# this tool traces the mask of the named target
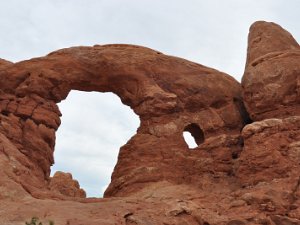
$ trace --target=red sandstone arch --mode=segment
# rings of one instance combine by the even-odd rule
[[[141,125],[136,135],[124,146],[120,150],[118,162],[112,177],[112,182],[104,195],[109,196],[125,196],[149,182],[168,180],[174,182],[189,182],[184,178],[193,174],[195,179],[202,174],[198,169],[189,167],[189,163],[199,157],[198,153],[191,153],[184,150],[184,142],[181,135],[185,125],[191,123],[200,123],[207,138],[219,135],[229,135],[238,134],[244,123],[244,119],[240,114],[241,110],[234,101],[241,100],[241,85],[228,75],[192,62],[175,57],[165,55],[159,52],[143,47],[128,45],[106,45],[90,47],[76,47],[60,50],[43,57],[12,64],[5,62],[1,63],[0,75],[1,99],[0,105],[2,125],[0,131],[6,135],[8,143],[13,143],[17,148],[13,151],[17,159],[16,167],[19,172],[12,172],[12,176],[21,187],[31,194],[38,196],[49,196],[48,185],[50,166],[53,162],[53,152],[55,141],[55,131],[60,123],[60,112],[55,104],[66,98],[70,90],[112,92],[118,95],[124,104],[129,105],[141,119]],[[222,105],[216,104],[222,101]]]

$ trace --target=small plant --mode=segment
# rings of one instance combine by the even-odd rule
[[[38,223],[38,218],[36,217],[32,217],[31,221],[29,222],[25,222],[25,225],[42,225],[42,223],[40,223],[42,222]]]
[[[25,222],[25,225],[43,225],[43,223],[38,221],[40,220],[36,217],[32,217],[30,222]],[[49,223],[49,225],[54,225],[54,222],[50,220]]]

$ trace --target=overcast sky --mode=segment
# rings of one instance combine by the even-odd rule
[[[240,80],[243,73],[246,55],[248,27],[256,20],[263,20],[276,22],[292,33],[296,40],[300,41],[300,0],[294,0],[156,0],[11,0],[7,1],[1,0],[0,5],[0,57],[14,62],[44,55],[60,48],[82,45],[87,45],[115,43],[125,43],[143,45],[160,51],[166,54],[173,55],[188,59],[225,72]],[[135,132],[139,124],[139,119],[129,107],[123,105],[117,96],[110,93],[85,93],[72,91],[68,98],[59,105],[63,115],[62,124],[58,131],[55,158],[56,163],[52,169],[71,172],[90,196],[101,196],[110,179],[120,146],[124,145]]]

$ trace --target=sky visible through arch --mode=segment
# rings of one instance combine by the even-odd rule
[[[123,104],[118,96],[112,93],[71,91],[66,100],[58,104],[62,115],[61,119],[62,123],[58,130],[54,155],[55,163],[51,169],[52,175],[57,171],[71,172],[74,179],[78,180],[81,186],[87,193],[88,197],[101,197],[110,181],[111,174],[116,163],[119,150],[135,133],[140,124],[139,118],[130,107]]]
[[[240,80],[243,73],[246,55],[248,28],[254,21],[263,20],[276,22],[292,33],[298,42],[300,41],[300,0],[262,0],[258,1],[248,0],[141,0],[28,0],[24,1],[16,0],[0,1],[0,38],[0,57],[15,62],[45,55],[52,51],[62,48],[83,45],[88,46],[96,44],[125,43],[143,45],[167,54],[185,58],[225,72]],[[115,95],[108,96],[97,93],[71,93],[67,100],[61,103],[62,114],[71,113],[67,120],[76,117],[75,121],[68,123],[62,118],[63,122],[57,134],[57,146],[62,145],[65,150],[56,152],[57,168],[67,172],[71,172],[74,176],[87,191],[89,196],[98,196],[110,178],[111,172],[107,168],[113,167],[116,161],[116,155],[109,156],[108,152],[118,152],[120,145],[116,146],[116,139],[125,140],[124,145],[129,138],[127,133],[134,134],[137,128],[133,125],[130,129],[127,124],[134,124],[137,118],[123,111],[124,107]],[[75,123],[82,123],[76,116],[80,108],[88,111],[90,123],[85,129],[94,127],[97,122],[104,117],[102,125],[109,123],[109,127],[101,133],[87,134]],[[75,146],[73,142],[68,136],[85,136],[85,142],[89,144],[88,149],[83,149],[82,143]],[[98,154],[104,154],[105,161],[98,162],[105,167],[97,166],[93,167],[92,159],[101,160]],[[87,156],[87,151],[89,156],[85,163],[77,164],[80,160]],[[77,175],[76,171],[82,171],[86,169],[85,175]],[[78,151],[74,151],[74,147],[80,147]],[[115,137],[110,136],[113,129]],[[89,100],[98,102],[89,104]],[[103,101],[106,108],[99,103]],[[127,120],[126,124],[120,122]]]

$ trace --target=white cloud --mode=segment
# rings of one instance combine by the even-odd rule
[[[259,1],[247,0],[212,0],[208,1],[202,0],[106,0],[22,0],[0,1],[0,37],[0,57],[13,61],[17,61],[44,55],[57,49],[77,45],[88,45],[114,43],[126,43],[143,45],[158,50],[167,54],[179,56],[220,70],[235,76],[239,81],[243,72],[246,54],[247,36],[249,27],[255,20],[264,20],[277,22],[291,32],[296,39],[300,40],[300,31],[299,26],[300,16],[299,12],[300,0],[263,0]],[[62,125],[58,132],[56,156],[57,168],[69,172],[79,171],[78,175],[74,175],[80,182],[93,195],[99,191],[109,182],[109,178],[99,178],[99,183],[95,182],[99,175],[109,177],[119,149],[133,134],[138,126],[131,111],[122,111],[124,107],[121,102],[110,97],[101,98],[91,93],[84,95],[72,93],[61,105],[63,114]],[[80,161],[84,161],[89,174],[84,174],[83,170]],[[82,115],[89,115],[83,121]],[[96,163],[91,160],[97,158]]]

